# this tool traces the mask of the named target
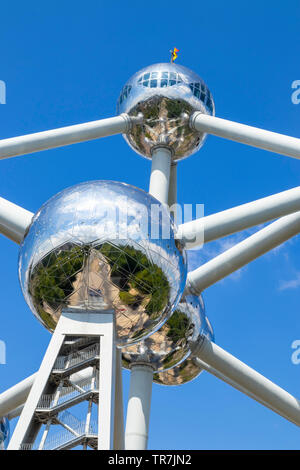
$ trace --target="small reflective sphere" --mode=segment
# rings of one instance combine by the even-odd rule
[[[130,344],[150,334],[167,320],[181,297],[186,282],[186,268],[185,255],[174,236],[175,227],[167,209],[147,193],[137,188],[121,183],[109,181],[95,181],[77,185],[64,190],[47,201],[36,214],[20,247],[19,264],[19,277],[25,299],[35,315],[48,330],[53,331],[64,308],[84,308],[88,311],[97,310],[114,309],[116,317],[116,326],[119,345]]]
[[[10,426],[9,421],[6,417],[2,417],[1,419],[0,417],[0,450],[2,450],[6,449],[8,444],[10,433]]]
[[[180,301],[172,315],[169,319],[161,328],[146,339],[136,344],[122,349],[122,360],[124,368],[129,368],[135,363],[146,363],[151,365],[155,371],[154,378],[155,382],[168,385],[178,385],[194,378],[190,372],[191,367],[183,367],[183,373],[179,375],[180,368],[180,364],[186,363],[186,359],[191,355],[203,335],[208,335],[211,330],[209,330],[204,311],[204,305],[202,297],[188,295]],[[188,380],[181,380],[188,374]],[[165,371],[169,370],[169,376]],[[200,373],[197,368],[197,375]]]
[[[143,124],[136,124],[125,137],[130,146],[138,153],[151,159],[151,152],[157,146],[163,145],[169,147],[173,153],[173,160],[176,161],[184,158],[194,153],[202,146],[206,134],[195,131],[189,125],[189,118],[196,110],[205,114],[214,115],[215,111],[214,103],[211,93],[202,79],[195,73],[189,69],[174,63],[159,63],[144,68],[131,77],[122,89],[117,105],[117,112],[136,116],[142,112],[144,119]]]
[[[204,303],[202,297],[198,297],[190,295],[186,297],[186,306],[192,313],[193,318],[199,318],[199,323],[197,327],[197,337],[193,341],[187,355],[183,361],[171,368],[154,374],[154,382],[163,385],[182,385],[194,379],[202,372],[202,368],[197,365],[194,361],[194,356],[193,352],[202,341],[203,337],[207,337],[209,340],[214,341],[214,333],[211,325],[205,313]]]
[[[166,323],[161,328],[146,339],[136,344],[122,349],[122,361],[124,367],[129,368],[133,363],[140,362],[151,364],[155,371],[165,370],[176,365],[186,358],[190,353],[193,346],[197,341],[202,328],[201,304],[196,297],[188,296],[180,301],[172,315]]]

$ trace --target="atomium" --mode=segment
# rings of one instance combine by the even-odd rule
[[[179,385],[187,382],[198,376],[201,370],[198,366],[193,364],[191,357],[196,347],[201,343],[203,336],[205,336],[212,340],[214,336],[212,328],[205,314],[204,302],[201,296],[197,297],[192,295],[188,295],[182,299],[169,319],[160,329],[144,340],[136,344],[122,348],[122,363],[125,368],[129,368],[134,364],[141,363],[151,365],[154,370],[154,381],[160,384],[167,385]]]
[[[134,125],[128,134],[124,136],[130,146],[138,153],[150,159],[152,151],[159,146],[166,146],[171,150],[174,161],[182,159],[198,151],[204,141],[206,134],[195,131],[189,125],[189,118],[193,112],[198,111],[205,114],[214,115],[215,111],[214,102],[211,94],[205,83],[197,74],[185,67],[172,63],[160,63],[146,67],[135,74],[127,81],[120,94],[117,105],[117,112],[135,116],[142,114],[144,118],[143,124]]]
[[[6,417],[2,417],[1,419],[0,417],[0,450],[2,450],[6,449],[9,440],[10,432],[10,428],[9,421]]]
[[[116,315],[117,345],[131,344],[149,335],[169,318],[181,296],[186,282],[186,267],[185,254],[174,237],[175,227],[167,209],[148,193],[127,184],[109,181],[95,181],[77,185],[60,192],[43,205],[35,215],[20,247],[19,264],[19,277],[23,293],[31,310],[46,328],[53,331],[64,309],[83,308],[87,311],[113,309]],[[152,207],[158,207],[157,217],[153,217]]]

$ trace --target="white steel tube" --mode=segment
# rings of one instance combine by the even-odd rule
[[[190,124],[192,128],[200,132],[203,132],[238,142],[248,145],[291,157],[300,159],[300,139],[284,135],[250,126],[211,116],[196,112],[191,117]]]
[[[182,224],[178,227],[177,238],[181,239],[185,249],[191,249],[198,246],[197,239],[205,243],[227,236],[254,226],[259,224],[264,223],[300,210],[300,186],[286,191],[273,195],[245,204],[214,214]]]
[[[161,202],[166,204],[168,203],[169,189],[170,170],[171,162],[171,151],[166,147],[160,147],[154,149],[152,153],[152,165],[151,172],[149,189],[149,193]]]
[[[115,401],[114,424],[114,450],[124,450],[125,446],[124,437],[124,418],[123,397],[122,374],[122,358],[120,349],[116,348],[116,372],[115,395]]]
[[[266,402],[258,395],[251,392],[245,388],[235,381],[234,381],[212,367],[197,357],[193,358],[193,359],[199,367],[203,368],[206,371],[213,375],[217,378],[223,381],[237,390],[246,395],[250,398],[253,399],[263,405],[280,415],[286,419],[290,419],[282,413],[278,413],[278,411],[269,404],[271,403]]]
[[[7,415],[14,410],[24,404],[28,396],[35,379],[37,373],[35,373],[20,382],[9,389],[0,394],[0,418]]]
[[[300,232],[300,211],[281,218],[234,246],[188,274],[185,293],[189,292],[198,295],[205,289],[267,252],[279,245]]]
[[[169,189],[168,200],[168,204],[170,207],[175,204],[177,203],[177,164],[176,162],[172,162],[170,169]]]
[[[148,365],[139,364],[131,366],[131,373],[129,399],[128,403],[125,436],[125,450],[146,450],[147,448],[150,413],[152,391],[153,373],[152,367]]]
[[[34,214],[31,212],[5,199],[0,197],[0,233],[11,239],[13,241],[19,244],[22,240],[27,229],[31,222],[32,218]]]
[[[177,164],[176,162],[172,162],[170,169],[169,189],[168,200],[168,204],[170,211],[174,218],[175,223],[176,223],[177,215]]]
[[[214,343],[205,338],[200,348],[196,353],[200,360],[199,365],[203,366],[203,362],[219,373],[219,377],[232,385],[264,405],[300,427],[300,404],[299,400],[280,387],[269,380]],[[207,371],[214,373],[208,366]]]
[[[10,420],[11,420],[21,415],[22,411],[24,407],[24,404],[21,405],[10,412],[6,415],[7,419]]]
[[[131,118],[125,113],[115,117],[84,123],[50,130],[22,136],[6,139],[0,141],[0,159],[4,159],[59,147],[112,135],[124,133],[128,132],[133,122],[141,122],[142,117]]]
[[[25,402],[26,402],[35,379],[37,375],[36,372],[22,381],[5,391],[0,394],[0,417],[6,416],[10,419],[14,418],[20,415],[22,411]],[[93,368],[89,367],[81,371],[76,373],[71,376],[72,382],[77,383],[87,379],[92,378],[93,372]]]

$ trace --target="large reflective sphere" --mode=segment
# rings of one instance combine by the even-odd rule
[[[54,196],[36,213],[20,248],[19,265],[19,276],[25,299],[33,312],[46,328],[53,331],[63,310],[69,307],[91,310],[108,309],[115,309],[118,340],[119,345],[135,342],[148,335],[164,323],[177,305],[184,289],[186,277],[186,266],[184,253],[174,238],[174,225],[167,209],[146,192],[122,183],[107,181],[97,181],[80,184],[67,189]]]
[[[195,323],[195,329],[192,342],[188,350],[188,353],[183,361],[173,367],[154,374],[154,381],[162,385],[181,385],[190,381],[197,377],[202,372],[202,368],[197,365],[194,361],[193,352],[201,342],[204,336],[208,338],[209,340],[214,341],[214,333],[211,325],[205,313],[205,309],[202,297],[198,297],[190,295],[186,297],[186,303],[180,303],[185,309],[189,310],[191,317],[196,320],[198,317],[197,324]]]
[[[204,82],[197,74],[185,67],[172,63],[162,63],[149,66],[139,71],[128,80],[121,92],[117,106],[117,113],[126,113],[132,116],[136,116],[141,112],[144,117],[144,123],[135,125],[125,137],[130,146],[137,152],[147,158],[151,158],[151,153],[154,147],[164,145],[168,146],[173,152],[173,159],[177,161],[190,155],[198,150],[204,142],[205,134],[192,130],[189,125],[189,117],[194,111],[199,111],[205,114],[214,115],[215,111],[212,95]]]
[[[1,419],[0,417],[0,450],[5,450],[8,444],[10,432],[10,428],[9,421],[6,417],[2,417]]]

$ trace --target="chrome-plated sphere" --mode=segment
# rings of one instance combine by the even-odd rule
[[[122,349],[122,360],[124,368],[129,368],[134,363],[149,363],[156,372],[173,367],[186,358],[190,353],[194,345],[197,341],[202,329],[203,317],[202,305],[196,297],[189,295],[180,301],[172,315],[169,319],[160,329],[144,340],[136,344],[126,347]]]
[[[0,417],[0,450],[5,450],[8,444],[10,433],[10,426],[9,421],[6,417],[2,417],[1,419]]]
[[[214,333],[211,325],[206,315],[202,297],[198,297],[190,295],[186,297],[186,299],[190,309],[199,314],[200,326],[196,340],[192,344],[185,359],[178,364],[171,368],[155,373],[153,379],[157,383],[163,385],[181,385],[191,381],[195,378],[202,372],[202,368],[195,362],[194,352],[201,343],[204,337],[207,337],[209,340],[214,341]],[[198,316],[195,312],[193,315]]]
[[[35,215],[20,248],[19,265],[19,277],[25,299],[35,315],[48,330],[53,331],[59,319],[63,309],[76,308],[91,310],[115,309],[118,345],[131,344],[150,334],[167,320],[181,297],[186,282],[186,268],[185,255],[174,236],[174,225],[167,209],[148,193],[123,183],[108,181],[95,181],[77,185],[60,192],[43,205]],[[158,205],[159,217],[154,216],[151,208]]]
[[[151,365],[155,371],[154,378],[155,382],[167,385],[178,385],[192,379],[195,375],[195,370],[199,374],[198,368],[194,368],[186,364],[195,349],[201,341],[202,336],[214,337],[210,324],[208,325],[202,297],[197,297],[192,295],[188,295],[180,301],[172,315],[169,319],[160,329],[144,340],[136,344],[122,348],[122,363],[125,368],[130,368],[133,364],[142,363]],[[180,366],[184,363],[184,367]]]
[[[173,154],[173,160],[178,161],[196,152],[203,144],[206,134],[195,131],[189,125],[189,118],[193,112],[199,111],[205,114],[214,115],[215,111],[214,103],[211,93],[202,79],[195,73],[186,67],[173,63],[159,63],[147,67],[134,74],[127,82],[121,91],[117,105],[117,112],[136,116],[142,112],[144,119],[143,123],[134,125],[129,133],[124,136],[130,146],[138,153],[148,158],[152,158],[151,153],[155,147],[163,145],[169,147]]]

